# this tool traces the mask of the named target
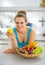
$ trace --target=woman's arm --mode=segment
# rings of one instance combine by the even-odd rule
[[[34,42],[35,35],[35,31],[33,29],[30,34],[30,37],[28,43],[29,44],[33,42]]]
[[[6,35],[10,38],[12,47],[13,49],[18,47],[17,44],[17,42],[16,37],[14,33],[11,34],[11,33],[6,32]]]
[[[6,31],[6,35],[10,38],[11,44],[12,47],[4,51],[4,53],[16,53],[16,48],[18,48],[18,46],[16,38],[14,34],[15,33],[11,34],[7,32]]]
[[[18,48],[18,46],[16,38],[12,38],[11,41],[12,49],[14,49]]]

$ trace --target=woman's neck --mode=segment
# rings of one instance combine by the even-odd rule
[[[27,31],[26,27],[24,27],[22,31],[21,29],[21,31],[17,29],[17,32],[20,33],[26,33]]]

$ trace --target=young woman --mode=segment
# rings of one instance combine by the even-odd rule
[[[34,42],[35,31],[30,27],[25,25],[27,24],[27,17],[23,14],[17,14],[14,19],[15,20],[16,28],[15,26],[13,30],[14,32],[15,33],[11,34],[7,32],[6,33],[7,36],[11,39],[11,43],[12,47],[11,49],[7,49],[7,50],[3,52],[8,53],[15,53],[17,48],[21,48],[27,45],[32,43],[33,42]]]

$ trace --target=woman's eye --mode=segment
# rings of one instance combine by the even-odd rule
[[[23,24],[23,22],[20,23]]]
[[[19,24],[17,21],[16,24]]]

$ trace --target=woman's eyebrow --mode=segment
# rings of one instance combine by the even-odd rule
[[[18,23],[17,21],[16,23]]]
[[[21,23],[23,23],[22,21]]]

